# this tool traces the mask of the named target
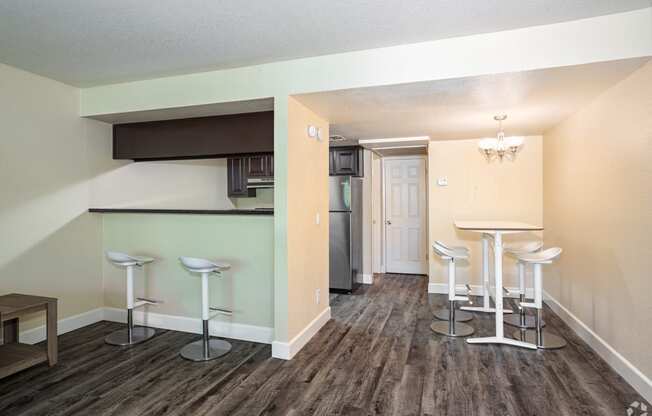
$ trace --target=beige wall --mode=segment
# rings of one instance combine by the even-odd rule
[[[296,336],[315,318],[329,306],[329,227],[328,204],[328,122],[290,96],[288,102],[288,116],[287,229],[288,295],[288,341]],[[321,127],[322,140],[318,141],[307,136],[306,129],[309,124]],[[320,289],[320,304],[316,303],[316,289]],[[315,218],[318,213],[320,217],[320,225],[316,224]]]
[[[652,289],[652,62],[642,68],[601,95],[589,105],[544,135],[544,215],[546,243],[561,246],[564,251],[560,260],[545,271],[545,287],[547,292],[645,374],[652,378],[652,305],[649,298]]]
[[[470,263],[457,265],[459,283],[481,284],[481,253],[480,234],[457,231],[452,223],[457,219],[474,220],[510,220],[538,224],[542,224],[542,140],[540,136],[527,137],[515,161],[494,162],[488,163],[478,150],[478,140],[430,141],[428,151],[429,246],[437,239],[454,245],[465,245],[471,249]],[[447,279],[446,265],[430,251],[429,273],[430,283],[445,283]],[[516,286],[514,261],[506,259],[504,267],[505,286]],[[505,242],[517,239],[536,238],[536,235],[506,236]],[[441,187],[436,184],[439,177],[447,177],[449,186]]]
[[[86,156],[94,151],[92,145],[95,140],[110,140],[111,128],[103,123],[79,118],[79,90],[63,84],[0,64],[0,179],[0,294],[15,292],[59,297],[59,317],[64,318],[103,306],[102,292],[100,223],[97,218],[87,213],[89,197],[89,180],[93,175]],[[28,329],[44,322],[40,318],[26,322],[20,329]]]

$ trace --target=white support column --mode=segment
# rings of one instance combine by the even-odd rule
[[[483,306],[464,306],[460,308],[461,310],[474,312],[495,313],[495,308],[491,307],[490,300],[490,272],[489,268],[490,264],[489,259],[490,239],[493,237],[488,233],[482,233],[482,286]],[[513,313],[513,310],[503,310],[503,313]]]
[[[455,261],[452,257],[448,263],[448,293],[449,301],[454,301],[456,294],[456,286],[455,265]]]
[[[489,280],[489,235],[486,233],[482,235],[482,270],[483,292],[483,307],[487,310],[491,309],[490,305]]]
[[[525,266],[522,262],[518,261],[517,265],[518,269],[519,285],[519,291],[520,295],[525,296],[526,292],[525,279]]]
[[[126,287],[127,305],[127,309],[134,309],[134,266],[126,266],[127,274],[127,283]]]
[[[542,309],[542,295],[543,291],[542,286],[542,264],[538,263],[533,264],[534,272],[534,302],[537,309]]]
[[[495,284],[496,288],[495,291],[496,327],[496,338],[503,338],[504,334],[503,329],[503,297],[502,266],[502,259],[503,253],[502,236],[502,232],[496,232],[494,239],[494,254]]]
[[[207,321],[209,318],[209,304],[208,295],[209,291],[208,280],[208,273],[205,272],[201,274],[202,292],[202,320]]]

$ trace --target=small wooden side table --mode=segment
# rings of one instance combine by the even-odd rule
[[[53,298],[18,294],[0,295],[0,379],[22,370],[46,361],[52,366],[56,365],[58,358],[57,321],[57,299]],[[46,311],[46,317],[47,349],[40,347],[19,342],[19,317],[33,312]]]

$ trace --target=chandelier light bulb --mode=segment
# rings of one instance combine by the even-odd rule
[[[492,138],[487,138],[480,140],[479,145],[479,146],[481,150],[492,150],[496,149],[497,145],[497,140]]]
[[[502,162],[505,157],[511,160],[515,159],[517,153],[523,145],[524,138],[520,136],[506,137],[505,136],[502,126],[502,122],[508,118],[506,114],[493,116],[494,118],[499,124],[496,138],[486,138],[479,141],[478,145],[479,149],[485,156],[489,162],[496,157]]]

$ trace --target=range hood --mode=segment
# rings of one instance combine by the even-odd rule
[[[262,178],[259,177],[255,178],[247,178],[247,189],[259,189],[274,188],[274,177],[268,177]]]

